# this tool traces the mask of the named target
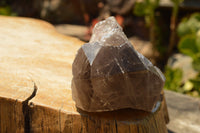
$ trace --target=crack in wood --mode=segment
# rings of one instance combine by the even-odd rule
[[[116,119],[115,122],[116,133],[118,133],[118,127]]]
[[[60,133],[62,133],[61,126],[62,122],[61,124],[61,112],[62,106],[59,110],[59,127]]]
[[[22,102],[22,109],[24,117],[24,133],[30,133],[30,108],[28,104],[29,100],[30,100],[34,97],[35,97],[36,94],[38,89],[34,81],[34,88],[32,89],[34,89],[32,93],[27,99]]]

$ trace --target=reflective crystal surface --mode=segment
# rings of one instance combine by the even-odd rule
[[[110,17],[105,20],[97,23],[93,30],[93,34],[89,43],[84,44],[78,51],[72,67],[73,78],[72,81],[72,95],[77,107],[83,110],[90,112],[110,111],[125,108],[130,108],[142,110],[147,111],[151,111],[160,97],[160,94],[164,84],[165,78],[160,70],[155,66],[146,58],[135,50],[128,40],[124,33],[123,33],[122,29],[116,21],[114,17]]]

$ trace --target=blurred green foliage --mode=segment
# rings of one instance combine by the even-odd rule
[[[188,18],[189,17],[184,18],[178,26],[177,31],[180,38],[180,40],[178,44],[178,48],[180,52],[191,57],[193,60],[192,65],[195,70],[199,73],[197,77],[189,80],[184,83],[181,83],[182,78],[180,78],[181,73],[180,70],[170,68],[166,68],[165,77],[166,75],[166,83],[165,88],[172,90],[173,90],[187,94],[200,97],[200,13],[194,13]],[[171,85],[170,83],[171,81]]]
[[[172,68],[167,66],[165,69],[165,74],[166,80],[165,84],[164,89],[170,90],[181,93],[186,94],[197,97],[200,97],[200,76],[197,76],[197,78],[189,80],[184,83],[182,81],[183,72],[182,69],[178,68]]]
[[[136,2],[135,5],[134,10],[134,14],[138,16],[144,16],[145,18],[145,20],[148,26],[152,25],[151,24],[152,19],[154,19],[151,17],[154,17],[154,13],[156,8],[158,7],[160,0],[145,0],[142,2]]]
[[[193,68],[198,71],[200,72],[200,13],[194,13],[196,14],[192,14],[189,18],[184,18],[182,22],[179,24],[178,29],[178,34],[180,38],[179,45],[178,43],[178,48],[180,52],[189,56],[192,57],[193,61]]]
[[[200,73],[200,13],[197,13],[193,14],[188,18],[184,18],[178,26],[178,28],[176,24],[177,22],[178,11],[180,3],[184,1],[185,0],[170,0],[173,4],[170,26],[171,33],[170,33],[168,54],[171,53],[175,45],[176,29],[180,38],[179,45],[178,43],[178,48],[180,52],[189,56],[193,59],[192,65],[194,69]],[[159,5],[160,0],[144,0],[141,2],[136,2],[135,5],[134,10],[134,14],[138,16],[143,16],[147,25],[150,29],[150,38],[151,42],[157,50],[161,51],[162,49],[163,53],[165,53],[165,49],[163,52],[164,45],[159,45],[161,37],[161,33],[159,31],[159,26],[156,19],[155,14],[156,9]],[[182,69],[176,68],[171,68],[167,66],[165,69],[166,82],[164,88],[178,92],[184,93],[187,94],[194,96],[200,96],[200,74],[195,78],[187,81],[183,83],[183,73]]]
[[[178,68],[174,69],[171,68],[167,66],[165,69],[165,74],[166,80],[164,88],[167,89],[172,90],[178,92],[182,91],[180,89],[183,73],[182,70]]]
[[[163,56],[166,50],[166,49],[163,44],[163,34],[161,34],[161,28],[159,26],[158,22],[159,16],[155,14],[157,13],[155,12],[159,5],[160,0],[144,0],[140,2],[136,2],[134,8],[133,13],[137,16],[144,17],[146,25],[149,27],[149,33],[150,41],[153,45],[153,49],[154,53],[159,52],[161,57],[162,56]]]
[[[178,34],[181,38],[182,37],[186,35],[196,34],[200,29],[200,23],[199,25],[200,21],[200,15],[199,13],[196,13],[192,14],[189,18],[187,17],[183,18],[183,20],[181,22],[178,26]]]
[[[8,6],[4,6],[6,7],[0,7],[0,15],[11,16],[16,16],[18,15],[10,10],[12,9]]]
[[[13,1],[9,0],[0,0],[0,15],[11,16],[17,16],[17,13],[13,12],[10,6],[10,3]]]

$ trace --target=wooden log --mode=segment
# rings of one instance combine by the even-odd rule
[[[6,17],[0,16],[0,99],[0,132],[49,132],[86,133],[101,132],[111,132],[118,133],[123,132],[145,133],[150,132],[159,133],[163,133],[167,132],[165,120],[166,116],[168,119],[168,114],[164,113],[163,109],[164,101],[157,109],[154,113],[149,113],[131,109],[124,109],[116,111],[100,113],[88,113],[77,109],[71,95],[71,80],[72,78],[71,65],[78,49],[84,42],[72,37],[65,36],[57,33],[53,26],[41,20],[15,17]]]
[[[165,95],[163,90],[161,93],[162,101],[162,108],[161,109],[163,113],[166,125],[167,124],[168,124],[170,120],[169,117],[167,106],[166,101]]]

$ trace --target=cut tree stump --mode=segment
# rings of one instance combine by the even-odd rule
[[[77,109],[71,95],[71,83],[72,75],[71,68],[73,60],[78,49],[84,42],[72,37],[65,36],[56,32],[53,26],[46,22],[40,20],[16,17],[8,17],[0,16],[0,97],[0,133],[9,132],[40,132],[47,133],[51,132],[82,133],[91,133],[95,132],[108,133],[127,133],[131,132],[136,133],[167,133],[166,124],[169,120],[166,105],[164,100],[154,113],[150,113],[131,109],[124,109],[116,111],[100,113],[88,113]]]

